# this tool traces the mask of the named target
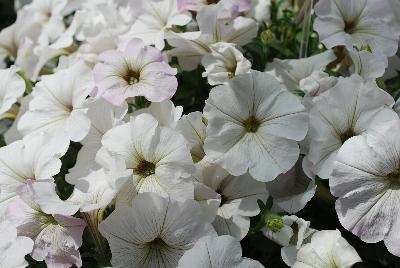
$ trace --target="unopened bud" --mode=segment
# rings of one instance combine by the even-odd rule
[[[263,44],[266,45],[274,38],[274,35],[272,31],[268,29],[269,30],[266,30],[262,32],[261,31],[260,37]]]

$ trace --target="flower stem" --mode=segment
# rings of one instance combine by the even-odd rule
[[[105,240],[98,230],[98,225],[102,219],[103,209],[99,209],[92,211],[88,212],[84,212],[83,215],[96,247],[100,253],[102,258],[103,263],[108,263],[108,253]]]
[[[307,53],[309,40],[311,24],[312,12],[313,4],[313,0],[306,0],[304,4],[304,8],[303,27],[302,31],[303,33],[301,42],[300,47],[299,58],[303,58],[307,57]]]

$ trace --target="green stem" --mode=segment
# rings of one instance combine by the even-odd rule
[[[23,71],[20,71],[16,73],[18,74],[18,75],[24,79],[26,88],[25,91],[26,94],[28,94],[32,92],[33,85],[29,78],[26,75]]]
[[[99,251],[100,252],[103,259],[104,263],[108,263],[108,253],[105,240],[98,230],[98,225],[102,218],[103,209],[98,209],[90,212],[84,212],[83,215],[96,247]]]
[[[303,33],[300,47],[299,58],[303,58],[307,57],[307,53],[309,40],[311,27],[311,20],[312,14],[313,0],[306,0],[305,4],[304,2],[305,8],[303,22],[303,27],[302,31]]]

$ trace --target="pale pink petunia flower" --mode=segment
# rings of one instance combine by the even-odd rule
[[[99,56],[100,63],[96,64],[94,70],[94,74],[97,90],[93,92],[96,97],[102,97],[111,103],[117,106],[121,106],[128,97],[143,96],[150,101],[155,102],[160,102],[164,100],[169,99],[173,96],[177,88],[176,69],[170,67],[163,59],[161,52],[156,48],[149,46],[145,46],[142,40],[135,38],[130,41],[125,51],[110,50],[103,53]]]
[[[16,226],[18,234],[24,236],[31,238],[34,242],[33,250],[31,255],[34,260],[46,262],[47,267],[52,268],[67,268],[72,266],[81,267],[82,263],[81,257],[78,249],[82,243],[82,237],[83,231],[86,225],[83,220],[75,217],[56,214],[46,214],[34,200],[35,193],[31,192],[31,187],[22,186],[17,191],[19,196],[10,203],[6,214],[8,219]],[[36,182],[31,181],[31,186]]]

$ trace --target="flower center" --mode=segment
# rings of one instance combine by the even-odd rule
[[[237,64],[236,61],[234,65],[230,65],[226,66],[228,73],[228,78],[231,79],[235,77],[237,66]]]
[[[68,110],[67,111],[71,113],[73,111],[73,107],[72,104],[66,106],[64,107]]]
[[[284,224],[283,220],[280,216],[276,215],[269,215],[266,224],[268,229],[269,229],[273,232],[277,232],[281,230],[283,228]]]
[[[219,190],[215,191],[219,194],[221,199],[220,204],[219,206],[221,207],[229,201],[227,197],[223,195],[221,190]]]
[[[143,177],[147,177],[151,175],[155,174],[155,170],[156,168],[155,164],[147,161],[143,159],[141,159],[136,167],[133,169],[134,173]]]
[[[129,84],[127,85],[132,85],[138,83],[140,79],[140,72],[134,71],[136,70],[128,69],[124,75],[123,74],[123,79]]]
[[[346,141],[352,137],[356,136],[355,131],[354,133],[353,129],[349,129],[344,132],[340,134],[340,139],[342,143],[342,144]]]
[[[344,31],[349,34],[353,34],[355,29],[356,23],[353,21],[346,21],[344,27]]]
[[[216,4],[220,1],[218,0],[207,0],[207,4],[211,5],[212,4]]]
[[[400,169],[398,169],[393,172],[389,173],[386,177],[390,182],[393,186],[394,185],[400,186]]]
[[[260,123],[258,119],[256,119],[253,115],[251,116],[243,122],[243,125],[247,132],[249,132],[253,133],[257,132],[258,129],[260,125]]]
[[[152,241],[148,243],[149,246],[151,250],[159,251],[169,246],[162,240],[163,239],[156,237],[158,238],[156,238]]]

